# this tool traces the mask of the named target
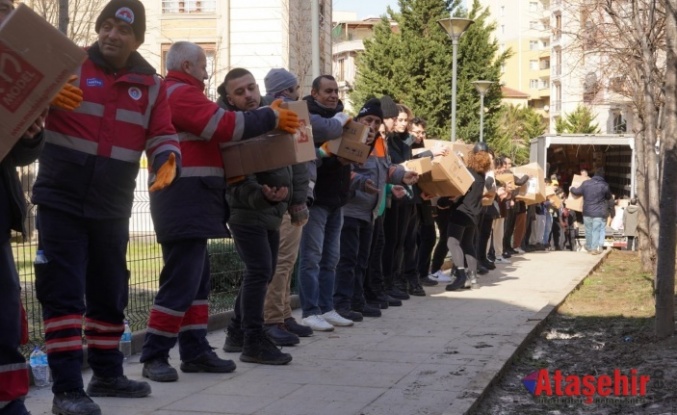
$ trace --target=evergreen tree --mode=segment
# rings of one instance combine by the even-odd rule
[[[452,62],[452,46],[447,34],[439,27],[438,20],[449,16],[450,11],[454,10],[456,15],[467,15],[461,7],[461,0],[399,0],[400,13],[395,14],[390,8],[387,13],[398,25],[399,31],[394,34],[386,17],[374,28],[374,36],[365,42],[365,50],[358,63],[355,89],[349,98],[357,108],[371,96],[391,95],[395,100],[411,107],[414,113],[428,120],[429,136],[448,139],[450,127]],[[505,53],[496,58],[498,45],[489,39],[496,24],[487,24],[488,10],[480,11],[480,4],[476,0],[470,13],[475,22],[461,38],[458,49],[457,138],[475,142],[479,134],[479,96],[470,82],[480,79],[491,80],[496,82],[485,97],[485,108],[489,109],[485,117],[485,136],[489,138],[493,136],[495,125],[493,114],[500,104],[500,89],[498,85],[501,63],[508,57]]]
[[[496,119],[498,125],[494,139],[491,144],[493,149],[497,155],[506,155],[512,158],[515,165],[520,165],[528,163],[529,159],[530,145],[530,140],[544,134],[546,130],[546,125],[542,118],[533,108],[510,105],[506,105],[501,108]]]
[[[574,112],[566,114],[564,117],[557,120],[555,129],[557,133],[582,134],[596,134],[601,132],[597,123],[594,123],[595,115],[593,115],[589,107],[579,104]]]

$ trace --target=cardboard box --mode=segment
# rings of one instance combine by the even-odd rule
[[[546,186],[545,189],[545,196],[548,197],[556,194],[555,189],[556,191],[556,187],[554,186]]]
[[[371,152],[371,146],[365,144],[370,130],[369,126],[354,121],[350,121],[344,126],[342,138],[328,141],[326,145],[328,149],[331,153],[356,163],[364,163]]]
[[[474,144],[468,144],[462,141],[458,141],[451,143],[450,141],[437,139],[424,139],[424,148],[413,149],[412,152],[415,155],[419,154],[423,152],[428,151],[440,144],[449,147],[454,153],[461,154],[463,158],[469,152],[473,150]]]
[[[567,208],[575,211],[581,212],[583,211],[584,201],[582,196],[574,196],[570,191],[566,200],[565,199],[565,204]],[[578,175],[574,175],[572,179],[571,187],[579,188],[583,182],[589,179],[589,177],[585,177]]]
[[[420,157],[422,158],[413,159],[402,163],[406,170],[410,171],[414,171],[421,175],[428,173],[432,171],[432,159],[429,157]]]
[[[554,207],[557,209],[561,208],[562,206],[562,202],[561,198],[558,195],[554,194],[550,194],[552,195],[548,195],[547,198],[549,200],[553,207]]]
[[[460,158],[452,152],[446,156],[440,156],[432,159],[432,168],[430,172],[422,175],[419,179],[417,184],[424,192],[431,196],[457,196],[464,195],[474,182],[474,178]]]
[[[315,160],[316,155],[306,102],[302,101],[283,103],[283,106],[293,110],[298,114],[301,126],[296,134],[290,134],[278,131],[274,131],[264,135],[234,143],[226,143],[221,145],[221,149],[226,178],[234,177],[281,168],[300,163]]]
[[[496,175],[496,180],[507,185],[507,184],[512,183],[514,187],[514,175],[511,173],[502,173],[504,174],[500,174]]]
[[[542,202],[546,200],[545,189],[544,172],[538,163],[531,163],[526,165],[513,168],[514,176],[521,177],[526,174],[530,176],[529,181],[519,188],[519,191],[516,199],[524,201],[528,205]]]
[[[0,27],[0,161],[6,156],[14,145],[37,117],[48,105],[86,57],[85,51],[70,40],[27,6],[20,4],[8,17]]]

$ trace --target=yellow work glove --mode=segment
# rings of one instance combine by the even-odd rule
[[[297,115],[294,111],[287,109],[281,108],[282,99],[276,99],[271,105],[271,109],[275,110],[277,121],[276,128],[280,129],[289,133],[292,134],[296,133],[298,128],[300,127],[300,123]]]
[[[168,160],[159,168],[156,177],[154,184],[150,187],[149,192],[154,192],[158,190],[161,190],[170,185],[176,176],[176,157],[174,153],[170,153]]]
[[[69,78],[68,83],[65,84],[56,96],[51,103],[52,106],[66,110],[71,111],[79,107],[83,99],[83,91],[79,88],[71,84],[71,82],[75,81],[78,77],[74,75]]]

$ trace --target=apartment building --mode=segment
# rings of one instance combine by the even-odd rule
[[[505,64],[501,79],[505,86],[528,94],[528,105],[540,112],[549,125],[549,132],[554,133],[557,119],[575,110],[578,105],[585,104],[592,109],[602,133],[621,133],[631,130],[631,111],[625,99],[613,93],[606,79],[598,79],[598,74],[606,63],[604,57],[589,50],[583,55],[574,34],[586,24],[586,10],[577,5],[585,3],[563,0],[481,0],[482,5],[489,7],[491,17],[497,24],[495,35],[501,51],[511,48],[513,55]]]
[[[361,20],[357,20],[356,13],[344,12],[336,15],[333,25],[332,36],[333,43],[332,50],[332,72],[338,83],[339,87],[339,95],[345,106],[348,112],[353,112],[358,109],[350,101],[348,97],[353,88],[357,72],[357,63],[360,53],[364,51],[364,40],[370,38],[373,34],[374,26],[381,22],[381,18],[369,18]],[[396,23],[392,22],[391,27],[394,32],[398,30]]]
[[[243,67],[251,71],[258,82],[262,93],[266,94],[263,79],[270,68],[283,67],[298,75],[302,88],[302,94],[309,94],[312,80],[311,20],[311,2],[307,0],[143,0],[147,13],[147,28],[146,39],[139,52],[161,73],[166,73],[165,63],[166,54],[172,43],[183,39],[200,44],[207,53],[210,76],[206,90],[212,99],[216,96],[216,89],[230,68]],[[315,0],[319,2],[320,46],[320,73],[331,73],[331,21],[332,9],[330,0]]]

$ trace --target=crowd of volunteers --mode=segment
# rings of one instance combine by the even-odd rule
[[[309,96],[301,97],[297,75],[279,67],[270,70],[264,80],[266,93],[263,97],[252,73],[244,68],[230,69],[218,89],[219,99],[213,103],[204,94],[207,66],[206,54],[198,44],[176,41],[166,54],[167,75],[162,79],[137,51],[144,40],[146,25],[145,9],[139,0],[110,0],[94,23],[98,40],[87,49],[87,58],[49,107],[35,121],[0,164],[0,307],[0,415],[25,415],[29,376],[26,361],[18,349],[27,332],[20,302],[20,285],[9,241],[11,229],[22,233],[27,208],[15,169],[39,159],[40,167],[31,198],[37,209],[38,247],[44,258],[35,264],[35,286],[44,321],[46,348],[52,379],[54,415],[99,415],[101,410],[91,397],[143,398],[152,392],[149,382],[129,379],[123,373],[123,355],[118,349],[128,298],[129,273],[126,262],[133,194],[143,152],[148,158],[151,214],[164,261],[140,356],[143,377],[158,382],[178,381],[178,371],[169,363],[169,351],[178,343],[181,372],[229,373],[236,369],[234,361],[222,358],[207,341],[209,278],[208,239],[232,237],[246,269],[222,350],[239,354],[239,361],[283,366],[293,358],[278,347],[294,345],[317,331],[330,331],[380,316],[387,308],[400,306],[412,296],[426,296],[424,287],[444,283],[448,292],[481,288],[481,276],[528,250],[577,249],[576,229],[584,223],[586,250],[596,255],[603,248],[605,224],[630,229],[638,208],[632,204],[619,212],[600,169],[579,187],[559,186],[557,175],[547,180],[561,201],[566,199],[564,189],[585,199],[582,215],[550,200],[527,205],[519,191],[533,176],[513,174],[512,160],[481,143],[460,152],[448,143],[427,143],[425,114],[417,114],[386,95],[363,102],[354,118],[344,111],[336,80],[328,74],[314,79]],[[294,134],[306,124],[284,102],[305,101],[317,157],[307,162],[226,179],[222,148],[275,130]],[[416,184],[423,177],[405,165],[412,160],[430,158],[440,161],[460,157],[473,182],[461,195],[429,195]],[[329,143],[341,138],[349,121],[368,126],[369,156],[360,164],[332,153]],[[290,287],[296,263],[302,316],[299,322],[291,314]],[[83,334],[93,375],[86,388],[82,380]],[[14,10],[13,0],[0,0],[0,22]],[[448,255],[454,267],[444,267]]]

